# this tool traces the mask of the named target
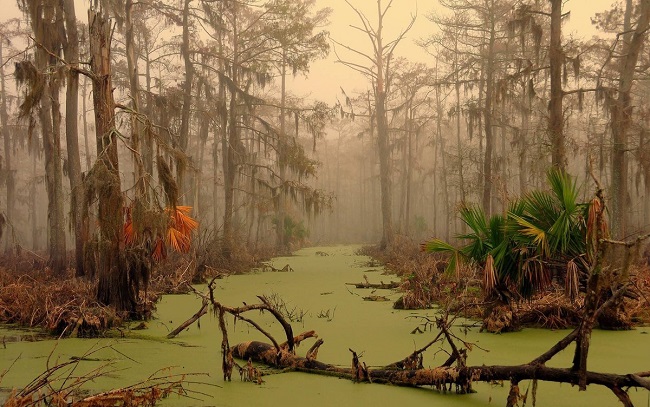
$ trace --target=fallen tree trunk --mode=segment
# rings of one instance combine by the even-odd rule
[[[513,366],[445,366],[423,369],[394,369],[388,368],[368,369],[367,374],[370,382],[408,386],[432,386],[440,390],[453,386],[458,394],[470,392],[472,383],[477,382],[540,380],[550,382],[578,384],[580,376],[578,371],[567,368],[556,368],[534,363]],[[238,344],[231,349],[233,357],[260,363],[278,368],[298,370],[304,372],[340,377],[358,381],[362,381],[352,368],[346,368],[299,356],[283,350],[279,358],[276,348],[271,344],[255,341]],[[650,372],[642,372],[624,375],[608,373],[590,372],[586,372],[587,384],[601,385],[611,389],[638,388],[650,389],[650,381],[647,377]]]
[[[394,289],[399,288],[400,284],[399,282],[392,281],[388,283],[381,282],[379,283],[371,283],[367,282],[353,283],[345,283],[348,285],[352,285],[356,287],[354,288],[361,289]]]

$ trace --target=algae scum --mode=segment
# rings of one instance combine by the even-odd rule
[[[23,387],[49,366],[75,358],[82,358],[74,374],[79,375],[101,368],[111,372],[89,383],[84,387],[93,392],[122,387],[146,380],[148,376],[168,367],[170,373],[203,373],[207,375],[188,376],[189,397],[170,396],[162,405],[205,406],[353,406],[366,405],[505,406],[509,385],[474,384],[477,393],[466,395],[442,394],[432,390],[370,384],[356,384],[346,380],[300,373],[268,374],[261,385],[240,381],[236,372],[231,383],[224,383],[222,378],[220,348],[221,338],[216,318],[208,314],[173,340],[164,339],[169,332],[200,309],[201,301],[194,295],[168,295],[158,305],[157,319],[149,322],[146,330],[124,332],[125,338],[105,339],[26,340],[43,338],[8,329],[0,329],[0,338],[5,338],[0,349],[0,374],[13,364],[2,380],[0,398],[13,388]],[[223,304],[234,306],[259,302],[256,295],[265,295],[277,301],[291,316],[294,334],[314,329],[325,342],[317,355],[320,361],[347,366],[352,363],[349,348],[363,354],[362,360],[370,367],[381,366],[400,360],[432,339],[436,333],[410,334],[422,322],[416,316],[434,315],[434,310],[416,312],[392,310],[392,302],[365,302],[362,297],[370,294],[370,290],[359,290],[344,283],[362,282],[365,274],[372,283],[389,282],[392,276],[382,275],[379,269],[366,266],[369,258],[353,254],[358,247],[342,246],[304,249],[292,256],[273,259],[273,266],[281,269],[288,263],[294,272],[269,272],[227,277],[218,281],[215,294]],[[470,365],[493,364],[508,365],[528,362],[557,342],[567,332],[530,329],[502,335],[478,333],[478,328],[459,329],[459,336],[490,351],[473,350],[467,359]],[[618,373],[650,370],[650,328],[640,328],[632,331],[620,332],[594,331],[589,362],[589,370]],[[584,393],[567,384],[538,383],[537,406],[616,406],[620,403],[609,390],[592,386]],[[228,319],[231,345],[250,340],[268,341],[264,336],[241,320],[236,323]],[[250,317],[281,341],[283,330],[271,317],[250,313]],[[448,354],[432,349],[425,353],[424,366],[435,366],[444,362]],[[570,365],[573,347],[569,347],[548,365],[561,367]],[[631,391],[631,397],[637,406],[650,405],[648,391]],[[384,289],[373,293],[395,299],[399,295]],[[310,340],[297,350],[302,355],[314,341]],[[530,383],[523,382],[519,385],[523,394]]]

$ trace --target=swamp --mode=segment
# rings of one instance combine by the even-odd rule
[[[84,385],[85,391],[98,392],[146,380],[148,376],[167,368],[162,374],[198,374],[187,378],[187,397],[172,395],[160,405],[268,406],[308,404],[316,406],[355,405],[359,403],[406,403],[410,405],[437,403],[452,406],[480,406],[499,405],[507,398],[508,386],[501,383],[477,384],[474,394],[459,395],[452,392],[444,394],[427,388],[418,389],[353,382],[337,378],[299,373],[266,371],[261,386],[241,381],[236,372],[232,382],[223,382],[218,344],[221,338],[217,319],[209,313],[201,318],[199,327],[192,325],[172,340],[165,339],[169,331],[200,308],[201,300],[195,294],[165,295],[158,304],[156,316],[144,330],[125,329],[118,337],[99,339],[48,339],[29,332],[3,329],[2,366],[15,363],[2,381],[3,394],[30,381],[49,364],[65,361],[95,351],[88,359],[80,361],[75,375],[81,375],[102,366],[110,373]],[[335,246],[299,250],[294,256],[274,258],[271,264],[276,267],[290,265],[294,272],[259,272],[220,278],[215,294],[223,303],[255,302],[257,293],[281,300],[293,316],[292,323],[296,331],[314,329],[325,342],[319,353],[319,359],[343,366],[350,365],[349,347],[361,352],[369,365],[385,365],[399,359],[433,339],[435,329],[413,334],[415,328],[424,326],[422,317],[430,318],[436,314],[436,309],[413,311],[393,309],[392,302],[363,301],[363,290],[346,287],[346,282],[361,280],[365,274],[371,282],[384,280],[383,268],[368,267],[369,257],[355,254],[359,246]],[[458,319],[453,329],[464,339],[478,344],[468,357],[475,364],[519,364],[529,361],[558,341],[567,331],[529,328],[513,333],[498,335],[478,332],[480,327],[474,320]],[[650,363],[650,353],[642,350],[648,343],[648,327],[623,332],[598,330],[593,333],[590,363],[594,370],[621,373],[644,370]],[[581,393],[572,385],[540,382],[537,392],[537,405],[570,406],[616,405],[616,397],[607,389],[593,388]],[[241,320],[234,327],[229,319],[231,341],[264,340],[264,336]],[[433,348],[431,354],[425,357],[425,364],[440,364],[448,355]],[[260,319],[262,326],[276,334],[282,331],[280,325],[267,315]],[[630,392],[637,405],[646,405],[648,398],[648,391]],[[563,352],[553,363],[558,366],[570,365],[571,353]],[[397,294],[388,289],[380,292],[393,300]],[[310,342],[299,347],[299,352],[305,352]]]
[[[241,406],[320,405],[571,406],[650,406],[650,66],[650,0],[434,0],[424,5],[412,0],[5,0],[0,19],[0,404],[4,407]]]

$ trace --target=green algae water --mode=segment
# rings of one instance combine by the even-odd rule
[[[158,305],[157,318],[149,322],[146,330],[124,332],[124,337],[115,339],[88,339],[42,340],[35,334],[0,328],[0,374],[13,363],[0,384],[0,399],[13,388],[22,388],[48,366],[75,358],[82,358],[74,374],[83,374],[103,367],[111,372],[86,384],[85,389],[94,392],[125,386],[145,380],[151,374],[169,368],[171,373],[202,373],[206,376],[192,376],[188,379],[199,383],[187,385],[190,397],[171,396],[161,404],[171,406],[282,406],[305,405],[311,407],[427,405],[459,407],[505,405],[509,384],[475,384],[476,393],[467,395],[443,394],[428,388],[407,388],[374,384],[357,384],[342,379],[299,373],[267,374],[262,385],[241,382],[236,372],[232,382],[224,383],[221,372],[220,335],[215,317],[209,314],[172,340],[165,339],[166,334],[200,309],[201,301],[194,295],[168,295]],[[385,365],[400,360],[432,339],[436,333],[410,334],[422,322],[418,317],[436,315],[434,310],[414,312],[392,310],[392,302],[364,301],[362,297],[371,295],[371,290],[359,290],[344,283],[362,282],[365,274],[370,282],[389,282],[392,278],[367,265],[368,257],[355,255],[356,246],[305,248],[292,256],[273,259],[273,266],[280,269],[288,263],[294,271],[258,273],[228,277],[218,281],[215,294],[220,302],[232,306],[259,302],[256,295],[264,295],[278,301],[292,315],[294,334],[314,329],[324,341],[317,355],[320,361],[346,366],[351,364],[350,348],[363,355],[362,360],[372,367]],[[459,329],[458,334],[464,339],[477,344],[490,352],[475,349],[469,354],[468,365],[495,364],[503,365],[525,363],[544,352],[568,332],[531,329],[500,335],[478,333],[478,328]],[[622,373],[650,370],[650,327],[623,332],[594,331],[590,351],[589,370]],[[567,384],[539,383],[536,406],[618,406],[619,402],[609,390],[592,386],[584,393]],[[228,318],[231,345],[250,340],[268,341],[265,337],[244,322]],[[247,314],[282,342],[283,330],[271,317],[252,312]],[[448,355],[432,348],[425,354],[424,365],[432,367],[443,363]],[[573,350],[571,346],[547,365],[561,367],[570,365]],[[649,392],[631,390],[631,396],[636,406],[650,406]],[[377,290],[373,295],[384,295],[393,300],[399,295],[387,290]],[[302,356],[314,341],[309,339],[297,350]],[[523,394],[530,383],[522,381],[520,387]]]

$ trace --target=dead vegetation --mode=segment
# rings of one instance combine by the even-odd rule
[[[43,407],[47,406],[62,407],[102,407],[125,406],[134,407],[155,406],[161,400],[173,394],[186,397],[193,397],[196,393],[185,388],[187,384],[197,383],[194,378],[205,375],[192,373],[176,374],[169,368],[161,369],[140,382],[121,388],[89,395],[87,390],[82,389],[85,385],[102,377],[110,375],[117,371],[110,361],[82,374],[79,365],[80,361],[90,359],[99,352],[112,346],[104,346],[91,349],[78,358],[63,362],[52,362],[52,352],[48,358],[46,370],[38,375],[21,390],[14,389],[4,402],[3,407]],[[13,365],[0,373],[0,383],[5,375]]]
[[[118,315],[112,308],[103,306],[96,302],[96,284],[83,280],[77,279],[70,275],[63,278],[52,276],[48,270],[27,272],[12,272],[0,268],[0,320],[4,323],[14,324],[25,327],[37,327],[45,329],[58,336],[70,336],[81,337],[96,336],[114,326],[121,324],[122,316]]]
[[[364,247],[359,254],[368,255],[384,264],[390,273],[394,273],[403,280],[399,288],[403,295],[395,302],[394,307],[400,309],[426,309],[436,305],[453,312],[458,312],[466,317],[483,319],[483,330],[496,333],[518,330],[523,327],[538,327],[552,329],[564,329],[577,326],[580,321],[580,311],[584,303],[584,293],[572,299],[565,295],[565,285],[563,281],[553,280],[546,290],[526,300],[514,301],[508,306],[495,301],[485,302],[480,271],[465,265],[459,267],[457,274],[446,274],[447,260],[439,254],[422,253],[417,243],[399,236],[390,251],[381,251],[376,247]],[[602,328],[613,329],[628,329],[635,325],[646,325],[650,323],[650,267],[647,262],[641,262],[632,268],[629,274],[630,288],[617,308],[606,312],[599,319]],[[615,317],[604,320],[611,313],[616,313]]]
[[[0,323],[17,325],[21,327],[40,328],[58,337],[95,337],[104,335],[107,330],[118,327],[126,320],[146,320],[152,317],[156,303],[162,294],[175,294],[186,293],[192,290],[191,284],[200,284],[225,275],[241,273],[261,264],[259,260],[269,258],[272,254],[271,249],[261,247],[254,253],[244,247],[233,253],[231,259],[226,259],[216,254],[212,245],[217,244],[210,232],[201,232],[194,241],[192,251],[189,255],[170,252],[165,261],[154,264],[145,284],[141,284],[135,312],[117,312],[114,307],[102,305],[97,299],[97,279],[92,277],[76,277],[73,269],[68,269],[62,274],[55,274],[47,265],[47,260],[44,256],[19,248],[11,253],[0,257]]]
[[[63,275],[56,275],[47,267],[37,269],[0,267],[0,323],[13,324],[23,327],[41,328],[59,337],[95,337],[103,335],[106,330],[119,326],[127,319],[146,319],[150,318],[161,293],[187,292],[192,276],[187,262],[181,263],[177,267],[161,269],[155,272],[146,290],[141,291],[136,314],[116,311],[114,307],[104,306],[97,301],[97,283],[95,279],[78,278],[74,276],[74,270],[70,269]],[[20,261],[15,264],[29,265],[29,261]]]

